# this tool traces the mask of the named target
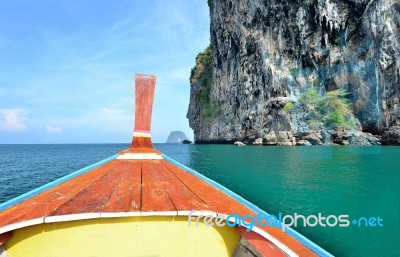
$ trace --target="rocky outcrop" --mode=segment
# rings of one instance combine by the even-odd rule
[[[312,145],[309,141],[305,140],[299,140],[298,142],[297,140],[297,145],[302,146],[308,146]]]
[[[323,144],[322,139],[321,131],[317,131],[309,130],[311,131],[300,132],[295,135],[298,140],[302,141],[306,141],[313,145],[321,145]]]
[[[353,130],[349,132],[348,135],[349,140],[348,141],[350,145],[379,145],[381,144],[380,139],[374,136],[370,133],[367,133]]]
[[[325,143],[327,144],[350,145],[380,145],[380,139],[374,136],[370,133],[367,133],[349,129],[343,128],[338,128],[340,129],[335,129],[329,132],[331,141],[326,139]]]
[[[181,143],[185,140],[189,140],[185,134],[184,132],[178,131],[172,131],[169,135],[166,141],[166,143]]]
[[[342,145],[348,145],[349,143],[347,134],[349,130],[348,129],[340,128],[341,129],[336,129],[332,131],[330,131],[330,135],[331,141],[333,144]],[[329,141],[325,143],[330,143]]]
[[[277,141],[277,145],[286,146],[291,146],[296,145],[296,139],[290,131],[280,131],[278,132]]]
[[[253,143],[253,145],[259,145],[259,146],[263,145],[263,138],[257,138]]]
[[[233,143],[235,144],[233,145],[240,146],[245,146],[247,145],[242,142],[238,141],[237,141]]]
[[[267,145],[276,145],[277,143],[277,139],[276,135],[274,131],[269,132],[268,134],[264,136],[264,144]]]
[[[382,141],[384,144],[391,145],[400,145],[400,126],[394,126],[396,127],[392,127],[384,132],[382,136]]]
[[[308,115],[286,107],[290,103],[296,103],[303,92],[312,86],[322,95],[331,90],[344,89],[350,93],[347,97],[353,113],[358,119],[363,131],[393,137],[394,126],[400,126],[400,4],[398,0],[327,0],[287,1],[277,0],[264,1],[258,0],[210,0],[211,32],[211,47],[196,60],[202,59],[202,65],[196,65],[191,78],[191,96],[188,114],[189,123],[194,132],[196,142],[233,142],[237,140],[252,142],[259,138],[263,138],[263,144],[275,144],[273,139],[268,139],[273,131],[276,136],[276,144],[293,144],[293,140],[279,132],[285,131],[296,135],[313,130],[307,120]],[[324,132],[319,136],[305,139],[303,135],[298,139],[315,144],[324,143]],[[344,144],[361,143],[350,138],[340,141]],[[391,139],[384,142],[390,143],[399,142]],[[209,62],[209,66],[204,66],[204,60]]]

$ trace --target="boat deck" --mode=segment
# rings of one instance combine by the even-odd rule
[[[256,215],[255,212],[232,197],[185,170],[163,159],[149,160],[132,160],[116,159],[79,176],[56,186],[0,212],[0,235],[19,228],[37,224],[84,219],[132,216],[186,216],[192,211],[206,215],[219,215],[226,216],[236,213],[240,215]],[[278,228],[266,226],[261,229],[282,243],[299,256],[317,256],[315,253]],[[267,250],[275,252],[275,256],[287,256],[271,242],[266,249],[264,240],[254,241],[254,247],[260,252]]]
[[[131,147],[106,160],[69,175],[10,201],[0,206],[0,247],[10,238],[12,231],[22,228],[39,224],[101,218],[112,218],[142,216],[170,216],[208,215],[225,218],[232,214],[255,216],[262,210],[220,185],[189,169],[163,155],[152,147],[150,128],[151,122],[152,105],[156,78],[153,76],[137,74],[136,79],[135,126]],[[236,227],[238,232],[250,243],[261,256],[318,256],[318,252],[322,252],[324,256],[328,256],[320,248],[293,231],[292,235],[277,227],[267,226],[258,226],[247,232],[241,227]]]

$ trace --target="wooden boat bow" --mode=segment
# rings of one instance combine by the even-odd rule
[[[132,142],[129,148],[107,159],[71,174],[5,203],[0,205],[0,245],[5,246],[3,250],[11,253],[16,246],[16,237],[29,241],[21,231],[30,227],[40,226],[86,220],[96,222],[105,219],[116,219],[120,222],[122,218],[137,217],[137,222],[142,221],[149,217],[160,217],[161,220],[171,216],[173,220],[186,219],[190,213],[224,217],[234,213],[241,215],[255,215],[262,211],[258,208],[239,196],[215,182],[171,159],[153,148],[150,131],[152,108],[156,77],[147,75],[138,74],[135,78],[136,87],[135,122]],[[241,240],[242,245],[247,243],[247,247],[251,247],[258,256],[331,256],[330,254],[295,232],[285,232],[278,228],[266,226],[267,227],[256,227],[250,232],[243,231],[243,227],[237,227],[235,232]],[[11,232],[19,236],[12,236]]]

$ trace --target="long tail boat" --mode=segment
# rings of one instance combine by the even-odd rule
[[[128,149],[108,158],[13,199],[0,205],[0,257],[101,257],[105,256],[136,257],[164,256],[168,257],[211,256],[223,257],[274,256],[333,256],[320,247],[290,228],[284,231],[279,227],[258,225],[248,229],[244,226],[227,225],[232,214],[243,216],[267,215],[264,211],[221,185],[180,164],[153,148],[150,133],[151,117],[156,77],[138,74],[135,78],[136,87],[135,122],[132,143]],[[213,226],[202,217],[216,218]]]

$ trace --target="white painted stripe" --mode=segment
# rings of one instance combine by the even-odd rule
[[[135,137],[142,137],[151,138],[151,134],[150,133],[142,132],[134,132],[133,135]]]
[[[164,212],[107,212],[99,213],[101,212],[93,213],[72,214],[66,215],[50,216],[29,220],[8,225],[4,226],[0,228],[0,234],[15,230],[22,228],[40,224],[47,223],[62,222],[80,220],[100,218],[113,218],[124,217],[147,216],[178,216],[177,211],[166,211]]]
[[[79,214],[72,214],[66,215],[50,216],[46,217],[44,221],[46,223],[63,222],[67,221],[82,220],[89,219],[100,218],[101,217],[100,213],[83,213]]]
[[[4,226],[0,228],[0,234],[11,231],[21,228],[30,226],[44,223],[44,218],[42,217],[43,218],[38,218],[29,220],[16,223]]]
[[[126,160],[159,160],[163,159],[162,155],[154,153],[127,153],[120,155],[115,159]]]

